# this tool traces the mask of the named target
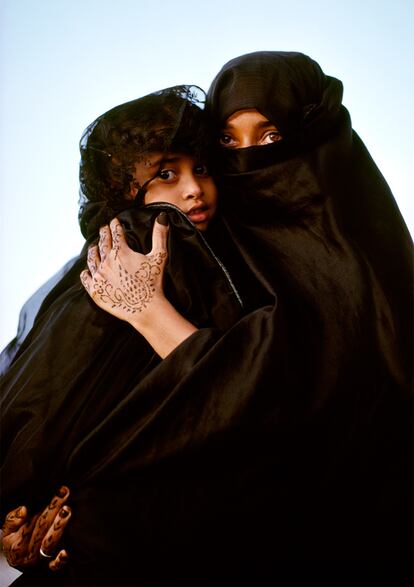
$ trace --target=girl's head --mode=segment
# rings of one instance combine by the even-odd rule
[[[144,204],[150,204],[156,202],[167,202],[180,208],[197,227],[201,231],[206,230],[215,213],[217,204],[217,189],[204,160],[190,153],[172,150],[167,152],[157,151],[149,153],[145,159],[137,161],[133,173],[133,179],[130,184],[130,198],[142,198]]]
[[[310,58],[300,53],[286,52],[256,52],[233,59],[226,64],[215,78],[208,93],[208,108],[220,137],[220,143],[222,147],[239,148],[272,143],[296,135],[307,123],[311,121],[321,107],[328,110],[337,111],[341,103],[342,85],[338,80],[325,76],[318,64]]]
[[[115,107],[101,116],[86,129],[80,143],[81,158],[80,171],[81,199],[80,220],[83,233],[88,237],[98,228],[97,224],[106,222],[123,207],[130,205],[132,199],[138,204],[146,204],[159,201],[171,203],[182,209],[200,230],[205,230],[216,209],[216,189],[207,167],[207,151],[209,143],[209,134],[204,112],[200,106],[203,95],[201,90],[193,86],[176,86]]]

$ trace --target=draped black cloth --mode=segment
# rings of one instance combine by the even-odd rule
[[[16,335],[0,353],[0,374],[5,373],[19,349],[23,341],[29,333],[33,325],[36,316],[46,296],[71,268],[76,259],[76,257],[67,262],[51,277],[34,292],[20,310],[17,331]]]
[[[63,541],[72,559],[59,575],[43,570],[23,573],[20,584],[105,585],[404,585],[410,574],[411,522],[409,325],[412,275],[408,262],[412,243],[388,187],[353,130],[347,112],[340,103],[341,87],[305,56],[266,53],[240,58],[227,65],[214,81],[209,96],[210,110],[218,123],[238,108],[255,107],[281,127],[284,138],[279,144],[219,154],[222,215],[205,240],[178,209],[160,204],[119,213],[130,243],[137,250],[149,252],[152,221],[161,209],[168,212],[170,223],[167,297],[199,329],[162,362],[136,331],[97,308],[80,286],[78,275],[85,262],[84,254],[46,298],[35,323],[2,382],[2,514],[21,503],[40,509],[61,482],[70,486],[73,515]],[[267,95],[278,113],[278,98],[287,111],[285,124],[248,97],[243,75],[251,60],[265,72],[250,87],[269,85]],[[240,105],[226,102],[242,92],[224,92],[234,72],[247,99]],[[305,82],[317,86],[299,92]]]
[[[256,520],[248,502],[241,507],[239,501],[248,499],[240,488],[246,483],[256,491],[256,453],[252,446],[260,440],[263,423],[256,413],[256,398],[267,396],[262,374],[263,363],[255,357],[262,353],[271,360],[267,348],[273,338],[265,338],[267,317],[275,311],[275,300],[256,284],[241,261],[234,258],[232,277],[204,238],[177,208],[154,204],[148,207],[128,210],[118,215],[126,228],[129,242],[136,250],[150,251],[151,225],[160,210],[167,210],[170,218],[169,264],[165,287],[169,298],[200,330],[161,362],[143,338],[129,326],[97,309],[79,283],[79,272],[86,262],[84,253],[45,299],[36,320],[2,382],[2,514],[24,501],[33,512],[41,507],[61,482],[71,487],[74,521],[66,531],[64,543],[71,553],[71,563],[64,572],[49,576],[48,571],[25,572],[19,582],[45,584],[50,581],[60,584],[165,584],[232,581],[240,577],[239,552],[246,529],[240,532],[241,545],[227,546],[230,537],[243,522],[238,513]],[[217,250],[224,235],[218,225],[210,231]],[[229,261],[234,254],[227,243],[222,255]],[[244,358],[238,349],[247,349]],[[260,459],[267,459],[263,449]]]
[[[303,512],[300,545],[311,560],[342,561],[330,581],[370,582],[410,583],[413,540],[412,479],[412,383],[413,295],[412,240],[389,188],[354,129],[347,111],[341,103],[342,82],[324,74],[317,63],[300,53],[260,52],[238,57],[226,64],[211,85],[206,102],[219,133],[227,117],[241,109],[256,108],[282,131],[283,140],[272,145],[239,149],[222,149],[217,160],[222,212],[235,245],[268,289],[278,294],[279,306],[285,307],[294,360],[290,367],[302,371],[299,384],[289,399],[301,423],[297,440],[304,445],[299,457],[302,485],[296,496]],[[353,568],[353,579],[347,574]],[[384,560],[390,565],[387,573]]]

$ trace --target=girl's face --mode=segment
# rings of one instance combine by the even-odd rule
[[[258,145],[264,145],[276,142],[283,138],[276,126],[255,109],[245,109],[237,111],[227,119],[225,125],[220,134],[220,143],[222,147],[235,149]]]
[[[135,197],[140,187],[147,183],[144,199],[145,204],[157,202],[166,202],[174,205],[184,212],[200,231],[205,231],[214,215],[217,207],[217,189],[205,165],[199,163],[189,155],[174,152],[170,153],[160,153],[156,152],[150,154],[146,160],[135,164],[134,180],[131,184],[131,196]]]

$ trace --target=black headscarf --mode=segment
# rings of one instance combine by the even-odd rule
[[[342,93],[342,85],[338,80],[325,76],[317,63],[301,53],[285,52],[258,52],[233,59],[224,66],[212,84],[209,93],[211,100],[210,104],[215,122],[222,125],[229,116],[240,109],[255,108],[276,125],[284,136],[303,129],[303,121],[310,111],[316,109],[324,111],[324,116],[335,116],[340,108]]]

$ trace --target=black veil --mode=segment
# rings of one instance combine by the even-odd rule
[[[80,175],[79,221],[82,233],[87,239],[97,232],[97,228],[111,220],[120,210],[131,206],[131,200],[125,197],[131,178],[133,163],[144,160],[150,151],[166,152],[170,150],[186,153],[191,153],[196,157],[207,158],[209,139],[209,133],[202,114],[205,98],[204,92],[196,86],[174,86],[116,107],[103,114],[87,127],[80,141],[81,162]],[[138,194],[136,205],[142,205],[142,194]]]

